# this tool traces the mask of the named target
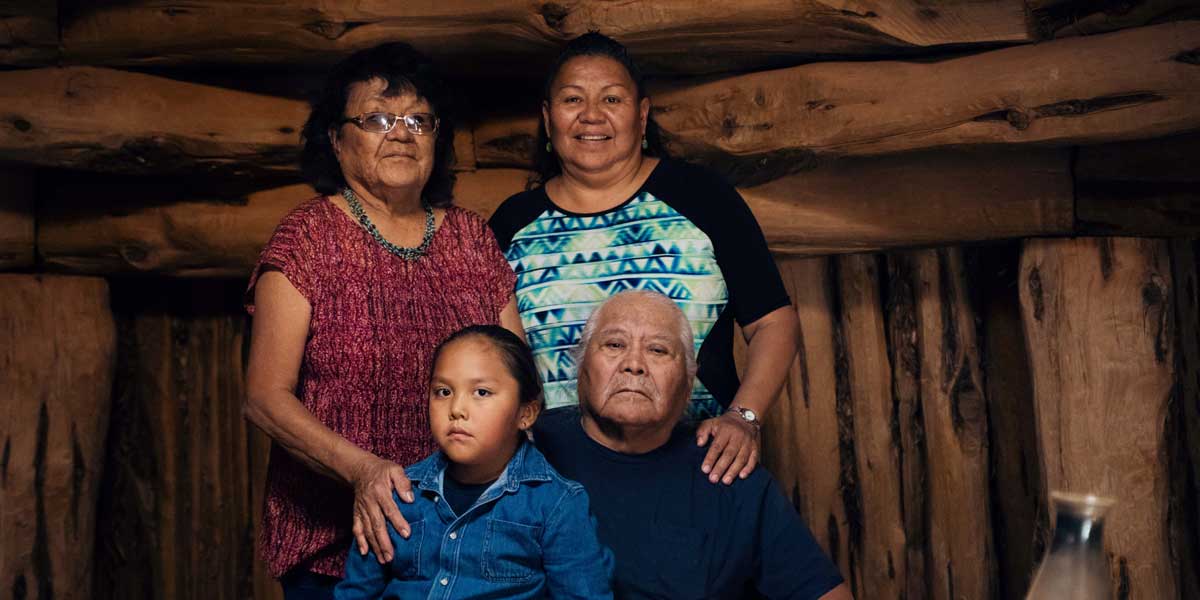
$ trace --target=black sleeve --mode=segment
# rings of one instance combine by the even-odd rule
[[[501,204],[487,222],[499,245],[501,252],[506,253],[515,234],[534,220],[546,209],[547,205],[546,197],[542,187],[512,195]]]
[[[659,168],[667,167],[667,172],[655,181],[655,189],[649,190],[659,199],[669,204],[707,234],[713,244],[717,261],[728,288],[732,313],[738,323],[744,326],[757,320],[773,310],[790,304],[789,297],[759,225],[745,201],[735,188],[715,173],[705,168],[676,161],[664,161]]]
[[[756,474],[766,479],[757,507],[757,543],[754,566],[754,578],[758,591],[768,599],[816,600],[842,583],[843,579],[836,567],[816,541],[808,528],[786,498],[773,478],[759,469]]]

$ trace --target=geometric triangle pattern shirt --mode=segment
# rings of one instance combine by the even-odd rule
[[[750,321],[790,302],[756,223],[737,191],[706,170],[677,161],[662,160],[643,186],[622,204],[600,213],[578,214],[560,208],[539,188],[513,196],[500,207],[489,222],[506,258],[517,277],[515,293],[518,310],[542,380],[546,409],[576,404],[577,369],[575,350],[588,317],[606,298],[625,290],[638,289],[659,292],[674,300],[690,321],[699,364],[687,416],[696,420],[718,415],[727,407],[738,385],[732,357],[733,299],[738,299]]]

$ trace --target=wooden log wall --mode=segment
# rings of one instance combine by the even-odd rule
[[[114,280],[114,307],[120,339],[111,433],[104,461],[106,473],[98,523],[95,598],[280,598],[278,586],[257,556],[257,526],[261,513],[269,440],[242,418],[244,350],[249,332],[248,321],[239,304],[245,282],[217,280],[175,281]]]
[[[1170,513],[1168,439],[1164,428],[1170,420],[1170,399],[1179,380],[1175,361],[1175,319],[1171,304],[1173,285],[1166,241],[1085,237],[1077,240],[1040,240],[1026,242],[1021,265],[1022,308],[1029,350],[1045,488],[1094,493],[1117,498],[1125,508],[1116,510],[1105,528],[1105,539],[1120,594],[1152,598],[1178,597],[1178,573],[1169,542],[1172,519]]]
[[[32,266],[34,262],[35,229],[34,224],[34,199],[33,174],[30,170],[0,169],[0,270],[13,270]]]
[[[1067,484],[1118,496],[1107,545],[1120,598],[1200,598],[1200,333],[1196,261],[1200,224],[1200,3],[1190,0],[829,1],[752,0],[740,3],[563,1],[327,2],[250,3],[218,0],[101,3],[0,0],[0,271],[21,271],[20,284],[94,311],[61,320],[111,346],[114,317],[118,344],[102,357],[62,347],[71,360],[118,367],[113,393],[96,399],[87,436],[78,536],[95,529],[95,561],[54,539],[1,562],[2,583],[20,597],[42,598],[83,577],[93,597],[277,598],[279,590],[253,555],[268,441],[240,417],[246,322],[239,303],[244,278],[279,217],[312,195],[295,170],[307,94],[328,64],[357,49],[400,38],[431,54],[458,79],[470,110],[456,139],[458,203],[485,215],[528,182],[541,73],[563,41],[594,28],[625,41],[651,76],[653,112],[674,155],[713,166],[736,184],[764,229],[801,320],[800,350],[765,435],[765,460],[859,597],[1021,599],[1050,533],[1046,494]],[[13,339],[31,336],[26,317],[37,299],[0,293],[0,319]],[[17,404],[27,428],[14,427],[2,466],[28,462],[32,395]],[[37,505],[5,475],[3,524],[30,528],[8,508]],[[51,411],[46,456],[60,450]],[[43,272],[84,274],[91,278],[44,278]],[[83,561],[61,570],[59,554]]]
[[[116,349],[116,331],[109,303],[108,285],[103,278],[38,275],[0,274],[0,397],[0,542],[0,589],[12,597],[45,600],[54,598],[91,599],[96,515],[106,445]]]

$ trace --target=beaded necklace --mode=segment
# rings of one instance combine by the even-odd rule
[[[425,254],[432,240],[435,230],[435,218],[432,206],[422,199],[422,206],[425,211],[425,231],[421,243],[415,247],[402,247],[394,244],[384,238],[375,225],[369,218],[355,194],[350,188],[346,186],[342,193],[352,212],[361,224],[374,239],[378,243],[391,253],[403,259],[410,261],[416,260]]]

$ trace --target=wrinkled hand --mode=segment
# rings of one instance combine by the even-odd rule
[[[352,479],[355,493],[352,530],[360,554],[365,555],[369,547],[381,564],[392,561],[393,549],[386,527],[388,521],[406,540],[410,533],[409,526],[393,499],[394,489],[405,502],[411,503],[414,499],[410,481],[400,465],[377,457],[372,457],[361,464]]]
[[[726,413],[718,417],[708,419],[702,422],[697,431],[697,446],[703,446],[712,439],[702,465],[702,471],[709,475],[710,482],[715,483],[722,481],[727,485],[732,483],[735,476],[744,479],[749,476],[758,463],[760,453],[759,446],[759,434],[757,429],[738,415],[733,413]]]

